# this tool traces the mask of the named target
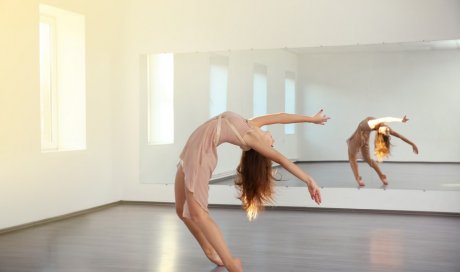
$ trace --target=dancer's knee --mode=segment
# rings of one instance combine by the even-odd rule
[[[377,164],[375,160],[370,160],[369,164],[372,168],[376,168],[377,166]]]
[[[371,167],[374,167],[374,161],[371,159],[367,157],[364,157],[364,161]]]
[[[207,213],[199,207],[195,207],[195,209],[190,209],[190,220],[197,224],[199,224],[205,220],[207,216]]]
[[[197,224],[201,224],[199,223],[203,222],[204,218],[202,215],[194,213],[190,213],[190,220]]]

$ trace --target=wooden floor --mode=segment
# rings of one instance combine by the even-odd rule
[[[381,271],[460,272],[460,217],[453,217],[429,215],[408,215],[315,211],[267,210],[254,222],[248,223],[243,212],[236,208],[211,208],[211,213],[222,230],[234,255],[242,258],[245,271],[261,272],[306,271],[349,271],[358,272]],[[227,271],[209,263],[186,228],[176,216],[173,206],[124,204],[57,222],[0,235],[0,272],[46,271],[51,272],[115,271],[132,272],[150,271],[169,272],[206,272]]]

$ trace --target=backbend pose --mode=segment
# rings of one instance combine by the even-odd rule
[[[243,150],[240,163],[237,168],[236,184],[239,189],[243,208],[247,213],[250,220],[256,217],[258,211],[262,209],[264,204],[272,200],[273,187],[272,161],[276,162],[305,183],[312,199],[318,204],[322,201],[319,188],[313,179],[278,151],[273,148],[274,141],[270,133],[260,129],[263,125],[298,123],[306,122],[324,125],[329,118],[325,116],[322,110],[312,117],[302,115],[282,113],[266,115],[247,120],[233,112],[225,112],[199,126],[190,136],[180,156],[175,182],[175,189],[176,211],[179,218],[183,221],[200,245],[208,259],[219,266],[225,266],[229,272],[243,271],[241,262],[238,258],[234,258],[230,252],[219,228],[208,213],[208,183],[217,163],[217,146],[223,143],[228,143],[238,146]]]
[[[409,120],[405,115],[403,118],[387,117],[376,119],[372,117],[368,117],[360,122],[356,130],[348,140],[347,139],[349,161],[356,180],[361,187],[365,185],[358,171],[357,157],[360,151],[362,158],[376,171],[384,185],[388,185],[387,177],[381,171],[376,161],[371,159],[369,149],[369,138],[371,131],[375,131],[378,133],[375,137],[374,152],[379,162],[390,155],[390,135],[396,136],[405,142],[411,145],[415,154],[418,154],[418,147],[412,142],[386,125],[385,122],[400,122],[405,123]]]

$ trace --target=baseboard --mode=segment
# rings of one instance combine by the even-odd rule
[[[120,204],[121,201],[117,201],[111,203],[105,204],[91,208],[86,209],[66,214],[49,218],[32,222],[14,226],[2,229],[0,229],[0,235],[3,234],[11,232],[25,229],[54,222],[86,214],[90,213],[111,207],[115,206]]]
[[[147,201],[140,201],[126,200],[122,200],[118,202],[121,205],[145,205],[164,206],[171,206],[171,207],[175,206],[175,203],[173,202],[165,202]]]
[[[407,215],[432,216],[455,217],[460,217],[460,213],[450,212],[442,212],[420,211],[411,211],[393,210],[361,209],[339,208],[304,207],[279,206],[266,206],[265,210],[293,211],[321,212],[336,213],[352,213],[375,214]],[[144,205],[161,206],[165,206],[174,207],[175,203],[167,202],[141,201],[120,201],[120,205]],[[241,205],[225,204],[209,204],[208,206],[209,208],[230,209],[237,209],[242,210]]]
[[[430,216],[456,217],[460,217],[460,213],[450,212],[413,211],[393,210],[365,209],[335,208],[307,207],[276,206],[275,206],[266,206],[264,210],[297,211],[319,212],[340,213],[353,213],[376,214],[407,215]],[[32,222],[11,227],[2,229],[0,229],[0,235],[33,227],[55,222],[70,218],[87,214],[119,205],[142,205],[163,206],[174,207],[175,204],[171,202],[140,201],[139,201],[120,200],[118,201],[75,212]],[[232,209],[237,209],[241,210],[241,205],[225,204],[209,204],[209,208]]]
[[[284,210],[299,211],[318,212],[341,213],[352,213],[375,214],[379,214],[402,215],[407,215],[430,216],[455,217],[460,217],[460,213],[450,212],[442,212],[420,211],[415,211],[393,210],[364,209],[339,208],[333,208],[311,207],[298,207],[276,206],[269,206],[264,209],[269,210]]]

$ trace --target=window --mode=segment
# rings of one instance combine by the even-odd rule
[[[57,149],[57,99],[55,82],[54,78],[56,73],[54,70],[56,66],[55,54],[53,54],[56,50],[52,47],[56,44],[54,40],[55,38],[55,22],[51,18],[41,17],[39,30],[40,34],[39,40],[40,50],[40,79],[41,125],[41,143],[42,149],[50,150],[53,149]]]
[[[215,116],[227,110],[227,100],[228,78],[228,58],[220,56],[213,56],[210,60],[210,80],[209,84],[210,92],[210,100],[209,111],[210,117]]]
[[[265,65],[256,64],[254,67],[253,86],[253,112],[254,116],[258,116],[267,114],[267,69]]]
[[[170,144],[174,143],[174,56],[170,53],[166,53],[164,54],[157,54],[149,55],[147,63],[148,96],[148,143],[151,145]]]
[[[285,77],[285,112],[288,113],[295,113],[296,96],[295,95],[296,91],[295,80],[295,74],[291,72],[286,72]],[[295,124],[285,124],[284,126],[285,134],[295,134]]]
[[[79,14],[56,8],[51,6],[40,4],[39,40],[40,74],[40,99],[41,145],[42,152],[53,151],[81,150],[86,148],[86,130],[85,49],[85,17]]]

